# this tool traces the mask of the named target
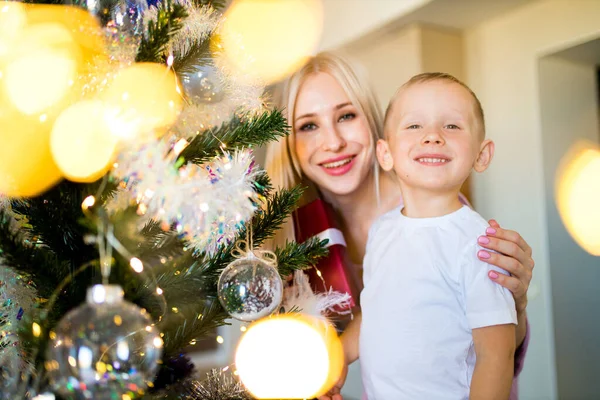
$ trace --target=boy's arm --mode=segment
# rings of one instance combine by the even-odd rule
[[[340,338],[343,346],[344,352],[345,362],[347,365],[351,364],[358,359],[359,355],[359,341],[360,329],[362,318],[362,313],[357,313],[352,321],[348,325],[344,332],[342,334]]]
[[[348,365],[349,365],[358,359],[359,353],[359,343],[358,345],[362,316],[359,312],[349,324],[346,329],[340,337],[343,347],[345,360],[344,361],[344,367],[340,378],[333,387],[325,394],[318,397],[318,400],[344,400],[340,392],[345,382],[348,371]]]
[[[470,400],[504,400],[509,399],[514,370],[515,336],[515,325],[510,324],[477,328],[472,330],[476,356],[476,364],[472,379],[470,391]]]

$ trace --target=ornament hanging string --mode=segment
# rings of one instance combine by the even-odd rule
[[[255,258],[259,259],[268,265],[277,268],[277,256],[273,251],[265,250],[258,250],[253,248],[252,227],[252,217],[247,224],[248,227],[246,231],[246,240],[237,240],[231,253],[232,256],[237,259],[242,259],[247,258],[251,259]]]

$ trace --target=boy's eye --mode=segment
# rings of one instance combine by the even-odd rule
[[[411,124],[413,125],[409,125],[406,129],[419,129],[421,126],[417,124]]]
[[[449,124],[445,126],[447,127],[445,128],[450,129],[460,129],[457,125],[453,124]]]
[[[342,122],[346,120],[350,120],[354,119],[356,115],[353,113],[347,113],[343,115],[338,119],[338,122]]]
[[[311,131],[316,129],[317,127],[315,123],[309,122],[311,123],[306,123],[300,126],[299,131]]]

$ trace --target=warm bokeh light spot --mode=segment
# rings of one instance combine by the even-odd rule
[[[339,378],[342,370],[343,356],[342,346],[334,328],[324,321],[298,315],[286,314],[263,319],[253,323],[242,337],[237,348],[235,363],[240,378],[244,385],[255,397],[263,399],[300,399],[317,397],[331,387]]]
[[[600,210],[598,206],[600,202],[600,150],[598,146],[587,143],[578,143],[565,156],[557,173],[556,196],[558,210],[568,232],[581,247],[592,255],[600,256]]]
[[[106,107],[100,100],[87,100],[75,104],[65,110],[57,119],[52,130],[51,143],[51,148],[56,164],[68,179],[79,182],[92,182],[101,177],[109,167],[116,149],[117,140],[110,132],[106,119]]]
[[[321,36],[323,16],[321,0],[288,0],[282,1],[260,0],[236,0],[227,11],[222,31],[215,38],[219,43],[212,48],[221,47],[227,61],[237,70],[269,83],[279,80],[296,70],[315,49]]]

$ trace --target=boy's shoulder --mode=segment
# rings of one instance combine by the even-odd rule
[[[462,226],[467,236],[479,236],[485,233],[485,229],[488,227],[488,223],[481,215],[471,208],[467,206],[463,206],[464,212],[461,214],[462,218]]]
[[[395,208],[383,214],[376,218],[374,222],[373,222],[369,231],[369,235],[373,235],[376,231],[383,227],[388,226],[393,226],[398,221],[401,207],[395,207]]]

